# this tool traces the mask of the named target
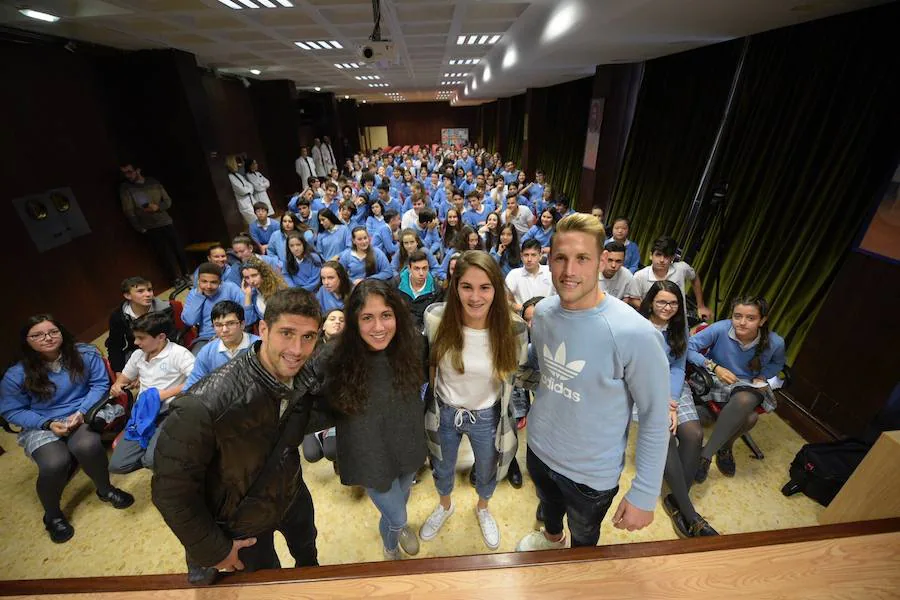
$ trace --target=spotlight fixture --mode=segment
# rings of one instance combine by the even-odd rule
[[[17,11],[24,16],[34,19],[46,22],[54,23],[60,20],[60,17],[49,13],[23,8]]]
[[[250,69],[250,73],[257,76],[261,74],[261,71],[258,69]]]
[[[317,86],[313,89],[317,92],[321,91],[321,87]]]

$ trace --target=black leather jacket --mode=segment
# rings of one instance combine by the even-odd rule
[[[276,528],[303,482],[298,448],[305,432],[325,428],[330,422],[316,397],[307,392],[316,388],[315,362],[310,360],[294,381],[293,388],[283,385],[264,369],[258,357],[260,341],[246,352],[204,378],[172,402],[170,415],[163,421],[156,449],[152,482],[152,499],[168,525],[183,544],[191,560],[202,566],[214,566],[230,553],[233,539],[253,536]],[[266,469],[267,461],[283,431],[287,431],[279,460]],[[259,476],[252,494],[247,494]],[[280,415],[283,400],[287,405]]]

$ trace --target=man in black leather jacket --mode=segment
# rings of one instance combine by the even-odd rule
[[[311,357],[323,317],[314,295],[301,289],[281,290],[268,300],[264,318],[259,325],[260,340],[246,352],[193,385],[188,392],[172,401],[170,414],[163,423],[156,450],[151,499],[186,550],[188,564],[206,567],[207,578],[198,577],[193,566],[189,575],[192,583],[211,583],[217,571],[256,570],[281,566],[273,546],[273,531],[281,531],[297,566],[317,566],[316,535],[312,499],[302,477],[298,448],[305,432],[326,428],[329,420],[311,393],[317,386]]]

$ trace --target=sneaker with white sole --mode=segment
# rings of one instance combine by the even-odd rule
[[[418,539],[415,532],[407,526],[399,532],[399,546],[405,553],[411,556],[418,554],[420,547]]]
[[[399,545],[397,549],[392,550],[386,549],[388,548],[383,548],[383,553],[385,560],[401,560],[402,556]]]
[[[428,541],[433,539],[437,535],[441,528],[455,510],[455,505],[451,504],[450,508],[445,510],[440,503],[438,505],[425,521],[420,529],[419,536],[423,541]]]
[[[495,520],[487,508],[483,509],[475,508],[476,514],[485,544],[492,550],[496,550],[499,546],[500,542],[500,536],[499,529]]]
[[[542,529],[531,532],[521,539],[516,548],[516,551],[534,551],[543,550],[562,549],[566,548],[566,540],[564,536],[559,542],[551,542],[545,535],[545,528],[540,528]]]

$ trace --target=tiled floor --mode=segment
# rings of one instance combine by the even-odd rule
[[[137,500],[132,508],[118,512],[95,498],[90,480],[80,471],[65,489],[63,507],[76,529],[75,538],[63,545],[52,544],[42,528],[40,507],[34,491],[36,470],[9,434],[0,433],[0,443],[7,451],[0,459],[3,484],[0,494],[0,579],[16,579],[171,573],[184,572],[183,550],[150,501],[149,488],[150,473],[145,470],[123,476],[113,476],[113,483],[133,493]],[[708,481],[692,490],[698,510],[723,534],[816,525],[821,507],[802,495],[786,498],[780,493],[790,462],[804,440],[773,414],[762,419],[753,434],[766,453],[765,461],[752,460],[743,444],[736,445],[737,477],[724,479],[713,466]],[[378,514],[368,499],[341,485],[327,460],[314,464],[304,464],[304,473],[315,503],[320,563],[327,564],[383,560],[377,528]],[[486,553],[473,511],[477,495],[468,483],[464,466],[459,475],[454,500],[459,508],[435,540],[422,544],[421,557]],[[506,481],[500,484],[490,506],[501,528],[500,552],[513,551],[518,539],[535,527],[534,514],[536,503],[533,487],[526,473],[523,489],[515,490]],[[627,533],[613,528],[607,518],[602,527],[601,544],[675,539],[670,520],[658,506],[653,524],[641,532]],[[430,477],[414,487],[409,504],[410,524],[418,528],[438,500]],[[634,473],[633,459],[635,432],[631,434],[622,486],[622,495]],[[284,565],[293,565],[282,539],[277,538],[279,554]],[[525,439],[520,439],[519,460],[524,465]]]

